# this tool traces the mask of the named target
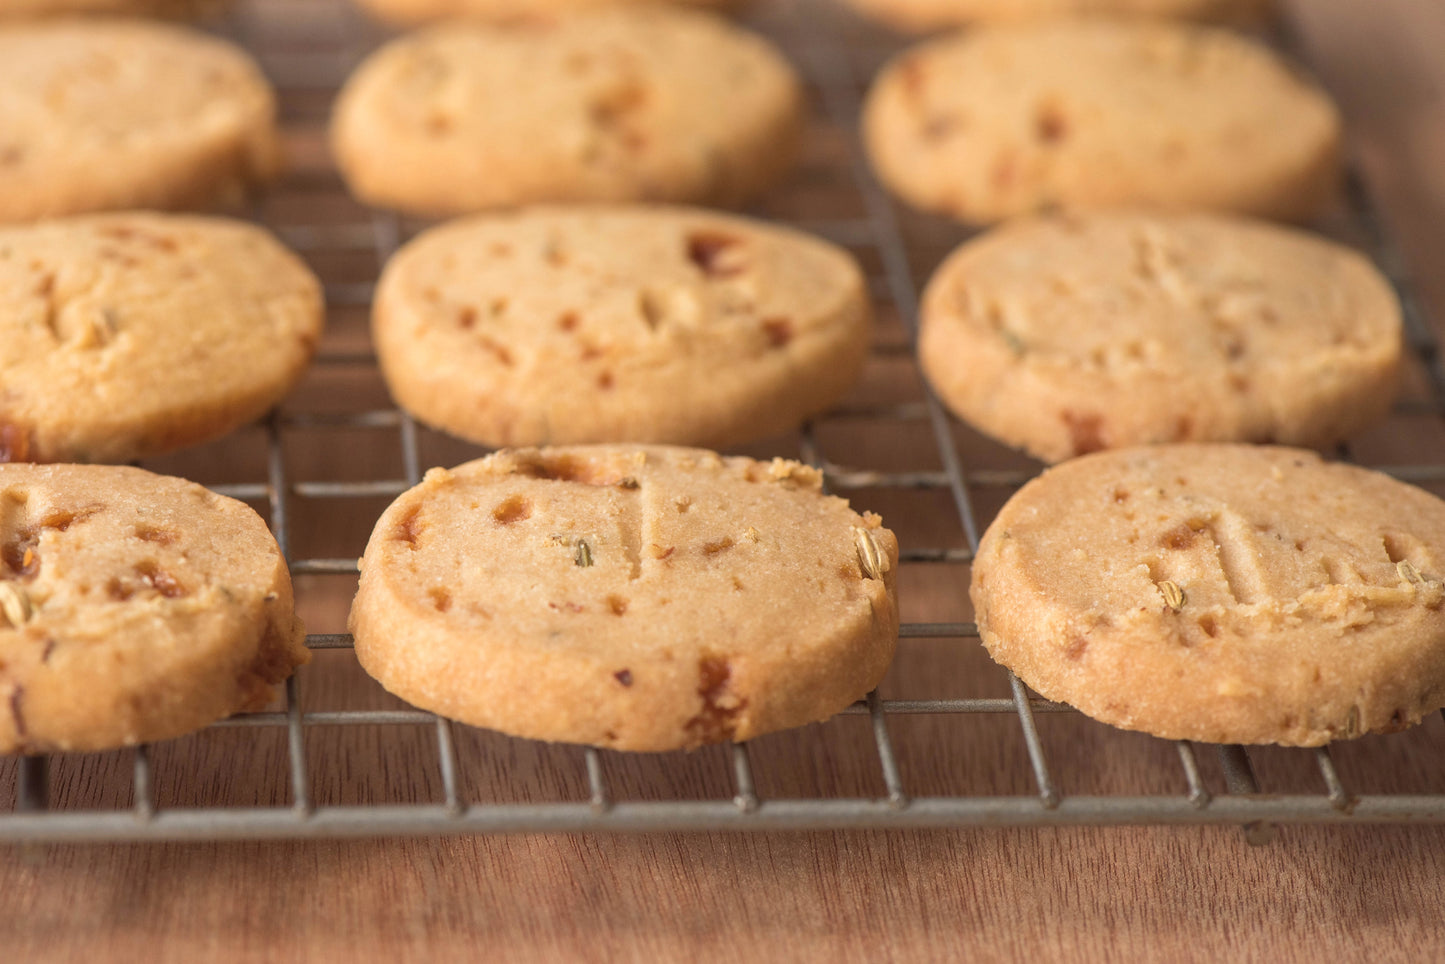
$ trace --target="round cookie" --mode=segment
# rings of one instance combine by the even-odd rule
[[[275,686],[309,658],[285,563],[265,523],[249,507],[189,482],[128,467],[0,465],[0,753],[93,751],[176,737],[241,710],[259,709],[270,700]]]
[[[1226,31],[1161,23],[1080,21],[1029,26],[984,28],[919,45],[886,67],[868,94],[863,120],[865,145],[881,181],[910,204],[972,222],[990,222],[1052,206],[1073,209],[1130,206],[1224,211],[1290,220],[1308,220],[1335,199],[1340,177],[1340,118],[1330,99],[1261,44]]]
[[[970,587],[983,642],[990,654],[1046,698],[1064,701],[1103,722],[1164,737],[1208,742],[1313,746],[1366,733],[1400,730],[1445,704],[1445,503],[1424,491],[1357,466],[1325,463],[1314,453],[1279,447],[1188,444],[1103,452],[1055,466],[1020,490],[1003,508],[981,541]]]
[[[192,17],[223,6],[228,0],[0,0],[0,19],[23,19],[84,14],[172,17]]]
[[[430,21],[469,18],[502,23],[563,18],[602,9],[665,2],[689,6],[726,10],[740,5],[740,0],[356,0],[377,18],[391,24],[412,25]]]
[[[435,469],[383,513],[367,546],[350,623],[360,664],[388,690],[418,706],[461,721],[528,738],[657,752],[755,736],[827,718],[870,691],[884,675],[896,646],[898,618],[894,588],[898,544],[875,516],[855,514],[842,499],[821,494],[821,474],[796,462],[722,458],[709,451],[664,447],[601,446],[502,451],[450,471]]]
[[[141,21],[66,19],[0,26],[0,180],[0,223],[77,213],[130,208],[185,208],[240,204],[248,190],[274,176],[280,161],[274,99],[269,85],[249,57],[233,45],[190,29]]]
[[[924,294],[920,316],[919,358],[933,389],[953,412],[982,431],[1050,462],[1096,450],[1170,441],[1253,441],[1324,447],[1340,442],[1386,413],[1393,398],[1403,338],[1399,303],[1388,283],[1367,260],[1349,249],[1298,231],[1240,219],[1205,215],[1163,216],[1119,213],[1025,219],[1012,222],[962,246],[938,269]]]
[[[866,15],[902,31],[919,32],[976,23],[1000,23],[1073,17],[1091,17],[1177,19],[1238,25],[1253,25],[1268,21],[1274,10],[1274,0],[848,0],[852,5]]]
[[[800,86],[790,65],[762,39],[706,14],[665,8],[600,12],[547,24],[499,26],[454,23],[401,37],[370,56],[344,85],[333,114],[332,149],[353,194],[368,203],[432,216],[544,201],[674,201],[737,205],[764,191],[791,166],[802,122]]]
[[[845,250],[799,232],[751,220],[690,209],[600,206],[483,215],[433,228],[400,250],[384,270],[375,298],[372,336],[390,391],[403,407],[431,425],[489,446],[612,441],[662,442],[724,447],[787,431],[836,401],[857,379],[870,344],[870,308],[861,270]]]
[[[261,416],[289,390],[307,366],[324,323],[320,285],[304,264],[262,229],[239,222],[193,216],[129,213],[87,216],[0,228],[0,369],[5,372],[0,402],[0,461],[128,461],[219,437]]]

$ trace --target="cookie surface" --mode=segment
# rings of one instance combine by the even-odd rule
[[[499,22],[518,22],[528,20],[549,20],[607,8],[666,2],[705,8],[726,9],[739,5],[738,0],[357,0],[377,18],[393,24],[414,24],[438,20],[468,18]]]
[[[1330,464],[1304,450],[1236,445],[1153,446],[1091,455],[1053,467],[1013,496],[988,529],[975,560],[971,592],[983,641],[992,656],[1040,693],[1110,724],[1170,738],[1220,743],[1319,745],[1337,739],[1405,728],[1445,704],[1445,503],[1422,490],[1354,465]]]
[[[292,588],[285,564],[265,523],[245,504],[214,494],[193,483],[128,467],[0,465],[0,700],[0,753],[98,750],[175,737],[238,711],[258,709],[270,700],[275,685],[308,660],[303,627],[294,614]]]
[[[870,309],[860,269],[843,249],[793,230],[698,210],[652,207],[545,208],[472,218],[431,229],[401,250],[387,267],[378,288],[373,315],[374,343],[390,389],[402,406],[432,425],[488,446],[615,441],[662,442],[722,447],[790,430],[837,399],[857,378],[869,347]]]
[[[239,204],[250,189],[275,175],[280,155],[271,88],[249,57],[230,43],[184,28],[140,21],[64,19],[10,24],[0,27],[0,182],[0,222],[115,209],[208,207]]]
[[[368,544],[350,622],[360,662],[387,689],[414,704],[464,722],[524,737],[653,752],[753,736],[828,718],[874,687],[889,666],[899,629],[893,585],[898,544],[875,516],[858,516],[843,499],[821,495],[819,473],[791,461],[764,463],[697,450],[661,447],[601,446],[504,451],[449,471],[436,469],[384,512]]]
[[[0,398],[0,461],[127,461],[219,437],[261,416],[289,390],[308,364],[324,323],[320,285],[301,261],[260,228],[223,219],[161,214],[106,214],[0,228],[0,367],[5,389]]]
[[[901,30],[922,31],[975,23],[996,23],[1085,16],[1175,19],[1242,25],[1253,25],[1267,20],[1274,7],[1273,0],[848,0],[860,12]]]
[[[770,186],[791,164],[801,123],[801,94],[792,69],[768,43],[713,16],[668,8],[601,12],[548,24],[501,26],[453,23],[399,38],[369,57],[343,87],[332,118],[332,149],[354,195],[369,203],[433,216],[544,201],[617,201],[650,200],[739,204]]]
[[[949,409],[981,430],[1049,462],[1105,448],[1171,441],[1249,441],[1320,447],[1340,442],[1386,413],[1394,394],[1403,337],[1399,304],[1387,281],[1367,260],[1348,249],[1302,232],[1232,217],[1096,214],[1019,220],[964,245],[937,270],[924,295],[918,352],[928,379]]]
[[[0,21],[9,18],[20,19],[87,14],[129,16],[191,17],[222,7],[228,0],[0,0]]]
[[[1140,22],[1066,22],[1033,26],[983,28],[920,45],[893,62],[876,80],[865,105],[864,138],[873,166],[888,187],[914,206],[975,222],[989,222],[1048,207],[1072,209],[1131,206],[1186,210],[1214,210],[1293,220],[1308,219],[1334,200],[1340,176],[1340,119],[1327,96],[1259,43],[1218,29]]]

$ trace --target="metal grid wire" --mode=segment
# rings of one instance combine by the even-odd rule
[[[297,678],[286,683],[284,709],[243,715],[214,724],[213,730],[284,731],[289,805],[158,806],[152,747],[137,747],[130,761],[128,806],[54,810],[47,757],[24,758],[14,767],[15,805],[7,812],[0,801],[0,840],[46,841],[259,838],[535,831],[746,830],[937,827],[977,825],[1241,824],[1253,842],[1268,840],[1276,823],[1445,822],[1445,793],[1354,793],[1344,784],[1328,748],[1277,752],[1309,760],[1314,790],[1264,795],[1246,749],[1174,743],[1176,793],[1064,793],[1035,717],[1075,712],[1033,696],[1009,673],[1007,697],[882,699],[875,691],[843,714],[867,717],[871,757],[883,792],[863,795],[775,796],[760,793],[748,744],[726,748],[728,793],[696,799],[620,799],[607,777],[607,752],[580,748],[569,759],[584,771],[585,798],[476,803],[467,796],[457,725],[420,710],[306,710]],[[782,43],[806,76],[818,107],[815,127],[836,132],[843,144],[841,182],[859,216],[789,220],[853,248],[871,264],[876,298],[894,307],[909,339],[877,351],[908,360],[918,297],[906,219],[870,177],[856,139],[856,120],[871,65],[896,47],[835,12],[821,13],[815,0],[783,0],[758,25]],[[292,557],[293,505],[391,498],[419,481],[423,463],[418,427],[403,412],[381,409],[356,413],[276,413],[265,422],[266,480],[213,485],[218,492],[268,505],[272,527],[296,577],[355,574],[353,558]],[[940,468],[875,470],[850,467],[810,425],[799,434],[800,457],[824,469],[830,488],[840,492],[937,492],[950,507],[967,546],[907,545],[902,567],[946,566],[961,593],[980,529],[974,506],[978,488],[1016,488],[1035,473],[1030,463],[1001,467],[971,464],[959,446],[959,428],[926,391],[921,400],[847,410],[841,416],[926,425]],[[912,793],[890,732],[903,717],[953,717],[966,726],[984,716],[1013,716],[1025,749],[1029,772],[1026,792]],[[437,802],[327,804],[312,789],[313,768],[340,765],[308,751],[308,733],[332,728],[431,729],[437,763],[409,760],[406,778],[440,788]],[[299,53],[272,52],[276,27],[255,11],[232,19],[228,31],[259,53],[283,97],[328,102],[339,82],[376,37],[341,0],[315,0],[311,47]],[[288,432],[394,431],[404,477],[294,481],[287,445]],[[1445,383],[1435,338],[1358,174],[1347,185],[1351,229],[1395,283],[1405,307],[1409,344],[1424,374],[1429,403],[1415,405],[1415,415],[1445,415]],[[322,216],[307,224],[273,225],[287,242],[308,256],[325,247],[372,249],[380,265],[411,232],[396,216],[377,212],[347,224]],[[976,647],[977,627],[967,622],[908,622],[901,627],[904,640],[945,640]],[[365,309],[375,276],[365,281],[326,279],[329,305]],[[1443,465],[1390,466],[1393,474],[1418,484],[1445,481]],[[319,366],[375,365],[367,350],[323,350]],[[312,650],[348,650],[350,637],[333,633],[308,636]],[[1211,792],[1205,766],[1217,766],[1225,792]]]

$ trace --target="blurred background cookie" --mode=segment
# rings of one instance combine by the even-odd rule
[[[1016,220],[964,245],[937,270],[925,293],[921,310],[920,361],[934,389],[949,408],[984,432],[1051,462],[1099,449],[1171,441],[1254,441],[1325,447],[1342,441],[1386,414],[1394,395],[1403,339],[1400,305],[1388,282],[1365,258],[1347,248],[1296,230],[1232,217],[1097,214]]]
[[[1224,30],[1154,23],[1068,22],[1027,26],[983,28],[925,43],[904,53],[879,75],[868,95],[863,121],[866,147],[875,170],[887,187],[913,206],[971,222],[990,222],[1045,208],[1085,209],[1137,205],[1179,210],[1216,210],[1291,220],[1307,220],[1335,201],[1340,177],[1340,117],[1327,95],[1263,45]]]
[[[847,251],[798,231],[738,217],[681,208],[600,206],[538,209],[461,220],[428,231],[399,251],[381,276],[373,314],[373,339],[389,388],[400,404],[425,422],[490,446],[567,442],[640,441],[726,446],[786,432],[834,402],[857,380],[870,344],[871,312],[861,270]]]
[[[417,24],[429,21],[452,19],[477,19],[496,22],[546,21],[608,8],[672,3],[677,5],[724,10],[742,5],[747,0],[355,0],[381,21],[396,24]]]
[[[800,86],[791,66],[767,42],[716,17],[669,8],[602,12],[545,25],[448,24],[396,39],[369,57],[346,83],[333,112],[332,151],[354,195],[368,203],[432,216],[535,202],[660,200],[736,206],[766,190],[791,167],[803,119]]]
[[[229,43],[186,28],[140,21],[67,19],[6,24],[0,32],[0,223],[94,211],[137,208],[190,208],[239,205],[250,190],[274,177],[280,163],[273,90],[248,55]]]
[[[226,6],[231,0],[0,0],[0,19],[29,19],[46,17],[91,14],[124,16],[191,17],[218,11]]]
[[[219,437],[261,416],[289,390],[307,366],[323,327],[321,286],[303,263],[262,229],[239,222],[191,216],[127,213],[61,219],[0,229],[0,366],[5,374],[0,406],[0,459],[7,461],[127,461]]]
[[[1242,25],[1251,25],[1268,21],[1275,8],[1274,0],[847,0],[851,5],[868,16],[903,31],[919,32],[975,23],[993,23],[1078,17],[1175,19]]]

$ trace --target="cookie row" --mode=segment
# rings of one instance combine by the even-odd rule
[[[352,191],[368,203],[431,216],[547,201],[661,201],[740,205],[774,185],[792,164],[802,124],[801,84],[789,64],[763,40],[704,13],[661,10],[601,12],[562,20],[502,26],[458,22],[400,37],[367,58],[339,94],[332,123],[332,149]],[[991,221],[1049,206],[1083,209],[1133,204],[1307,219],[1332,200],[1339,175],[1339,117],[1327,98],[1257,43],[1223,31],[1167,25],[1102,22],[977,30],[912,49],[882,72],[868,98],[863,125],[870,156],[885,183],[911,204],[973,221]],[[0,30],[0,95],[11,122],[0,136],[0,221],[115,208],[190,207],[234,200],[275,174],[279,156],[273,95],[253,63],[228,44],[174,27],[137,23],[60,21]]]
[[[376,16],[392,24],[412,24],[443,19],[474,18],[503,22],[548,19],[610,7],[641,3],[657,3],[665,0],[356,0]],[[0,8],[0,18],[28,19],[86,14],[133,16],[192,17],[225,6],[230,0],[6,0]],[[738,0],[670,0],[679,4],[724,10],[739,6]]]
[[[1268,20],[1273,10],[1273,0],[850,0],[856,8],[885,23],[903,30],[926,30],[967,23],[1083,16],[1174,18],[1237,24],[1258,24]],[[402,0],[356,0],[378,18],[393,24],[416,24],[430,21],[470,18],[502,22],[560,17],[610,6],[623,6],[640,0]],[[0,16],[33,17],[85,13],[140,15],[189,15],[224,0],[8,0]],[[724,10],[741,6],[740,0],[671,0],[680,4]]]
[[[801,87],[791,67],[763,40],[703,13],[607,11],[568,21],[503,27],[452,25],[397,39],[365,62],[337,99],[333,129],[333,151],[354,192],[364,201],[429,214],[445,214],[541,201],[686,201],[735,206],[758,195],[791,166],[801,123]],[[103,210],[233,206],[276,175],[280,161],[274,94],[255,64],[233,45],[181,27],[138,21],[59,20],[0,27],[0,112],[0,223]]]
[[[1268,21],[1273,11],[1273,0],[848,0],[857,10],[895,28],[914,32],[971,23],[1087,16],[1155,18],[1175,18],[1253,26]],[[525,18],[564,16],[610,4],[616,5],[637,0],[543,0],[539,3],[514,0],[357,0],[377,17],[394,24],[410,24],[441,19],[476,18],[497,21],[512,21]],[[676,2],[727,10],[741,6],[739,0],[672,0]]]
[[[435,470],[385,511],[369,541],[350,622],[361,664],[393,693],[452,718],[522,736],[636,750],[664,750],[751,737],[829,717],[878,684],[897,644],[896,541],[877,519],[821,493],[817,471],[782,459],[767,464],[688,448],[606,447],[504,451],[451,471]],[[1445,702],[1445,503],[1427,493],[1358,467],[1327,464],[1311,453],[1275,447],[1174,445],[1122,450],[1072,460],[1031,482],[1002,510],[980,545],[971,592],[985,646],[1040,691],[1114,724],[1182,740],[1310,745],[1410,726]],[[284,564],[264,523],[247,507],[188,483],[125,467],[0,465],[0,652],[6,712],[0,714],[0,753],[88,750],[166,739],[268,701],[272,687],[308,659]]]
[[[937,40],[906,53],[880,73],[868,97],[862,126],[870,158],[885,184],[912,205],[983,223],[1047,207],[1083,209],[1139,204],[1162,209],[1226,211],[1294,220],[1307,220],[1334,200],[1339,179],[1340,121],[1329,98],[1259,43],[1223,30],[1165,24],[1084,21],[983,29]],[[431,216],[543,201],[671,200],[736,205],[759,195],[788,169],[802,122],[799,83],[787,63],[761,40],[710,16],[653,10],[593,15],[522,25],[448,24],[402,37],[373,54],[348,81],[333,112],[332,148],[353,192],[369,203]],[[526,84],[525,100],[511,95]]]
[[[793,230],[695,209],[634,207],[533,209],[442,225],[416,238],[387,265],[375,295],[373,336],[383,373],[397,402],[425,422],[489,447],[622,440],[727,447],[785,433],[834,403],[860,375],[871,336],[871,311],[860,268],[843,249]],[[3,310],[5,395],[0,405],[0,461],[125,462],[216,439],[255,420],[283,399],[304,373],[321,335],[324,313],[320,285],[304,264],[265,231],[240,222],[186,215],[116,213],[0,228],[0,306]]]
[[[690,448],[606,446],[503,451],[453,470],[435,470],[386,510],[369,541],[350,622],[360,663],[390,691],[452,718],[522,736],[634,750],[668,750],[754,736],[827,718],[873,689],[888,668],[899,632],[894,583],[898,544],[876,516],[853,513],[844,499],[823,495],[818,471],[780,458],[767,464]],[[186,481],[119,466],[7,464],[0,474],[0,753],[96,750],[174,737],[271,700],[273,687],[309,659],[287,568],[263,520],[245,505]]]
[[[450,471],[436,469],[383,513],[368,544],[350,623],[361,664],[393,693],[451,718],[521,736],[635,750],[665,750],[751,737],[829,717],[878,684],[897,644],[896,541],[877,519],[822,493],[816,470],[779,459],[767,464],[688,448],[604,447],[504,451]],[[1185,740],[1309,745],[1407,727],[1445,703],[1445,502],[1385,476],[1284,447],[1170,445],[1115,451],[1073,460],[1032,481],[1002,510],[980,545],[971,592],[985,646],[1039,690],[1113,724]],[[273,687],[308,659],[286,568],[263,521],[245,506],[192,484],[126,467],[0,465],[0,687],[0,753],[93,750],[173,737],[268,701]]]

